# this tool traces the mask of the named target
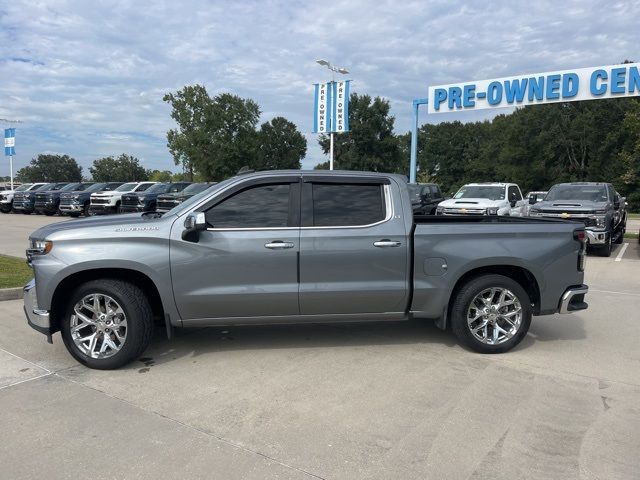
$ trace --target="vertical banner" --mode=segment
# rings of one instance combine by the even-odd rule
[[[332,82],[334,103],[333,101],[333,115],[334,123],[332,126],[332,131],[336,133],[343,133],[349,131],[348,115],[349,93],[349,80],[346,81]]]
[[[315,84],[314,87],[315,92],[314,99],[314,120],[313,133],[327,133],[330,131],[331,117],[331,99],[330,84],[326,83],[322,83],[320,84]]]
[[[4,132],[4,136],[5,156],[15,156],[15,128],[7,128]]]

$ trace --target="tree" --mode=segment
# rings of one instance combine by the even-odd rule
[[[172,109],[171,117],[178,123],[178,128],[167,132],[168,147],[177,165],[182,164],[190,173],[199,172],[208,180],[221,180],[233,175],[244,166],[255,167],[257,157],[257,135],[256,128],[260,114],[259,106],[251,99],[244,99],[231,94],[221,94],[211,98],[203,85],[186,86],[177,92],[164,95],[163,100],[171,105]]]
[[[263,123],[258,134],[258,143],[257,156],[255,168],[260,170],[273,169],[301,169],[301,160],[305,157],[307,148],[307,143],[306,139],[298,130],[295,124],[282,117],[275,117],[271,121]]]
[[[110,156],[94,160],[93,166],[89,168],[92,175],[93,180],[97,182],[118,181],[141,181],[149,179],[149,171],[142,166],[138,158],[123,153],[116,158]]]
[[[82,167],[78,165],[75,159],[65,155],[41,154],[31,160],[30,165],[22,168],[17,172],[16,177],[17,181],[26,182],[78,182],[82,180]]]
[[[408,160],[402,158],[398,139],[393,132],[395,118],[390,115],[390,102],[379,97],[372,98],[368,95],[359,95],[353,92],[350,96],[349,115],[350,132],[334,135],[334,166],[339,169],[360,170],[395,173],[401,172],[406,173]],[[329,153],[330,145],[330,138],[326,135],[321,135],[319,143],[325,154]]]
[[[149,180],[159,182],[168,182],[172,181],[173,177],[173,173],[168,170],[159,171],[161,170],[154,170],[149,172]]]

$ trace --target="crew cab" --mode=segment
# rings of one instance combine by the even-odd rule
[[[114,369],[140,356],[149,343],[155,322],[164,323],[170,336],[176,327],[302,322],[327,322],[422,319],[435,321],[441,329],[449,325],[460,341],[477,352],[500,353],[515,347],[526,334],[533,316],[585,310],[584,259],[584,226],[557,220],[482,216],[413,216],[405,177],[378,173],[304,171],[256,172],[230,178],[193,197],[164,214],[148,213],[71,220],[43,227],[31,234],[27,256],[36,276],[23,290],[28,324],[49,337],[58,330],[71,355],[90,368]]]
[[[603,256],[610,257],[612,250],[612,243],[622,243],[626,229],[627,214],[625,201],[615,190],[612,184],[596,182],[574,182],[557,184],[550,189],[543,201],[530,208],[529,216],[536,217],[558,218],[582,222],[585,226],[588,246]]]
[[[164,194],[176,194],[182,191],[192,183],[189,182],[178,182],[174,183],[159,183],[150,187],[142,193],[129,193],[122,195],[121,206],[121,212],[125,213],[132,212],[151,212],[156,211],[158,196]]]
[[[93,193],[100,192],[106,192],[111,191],[121,186],[123,182],[102,182],[92,184],[81,190],[77,190],[61,193],[60,198],[59,209],[62,214],[77,217],[83,214],[89,217],[90,198]]]
[[[458,190],[451,199],[441,202],[436,209],[436,215],[499,215],[522,216],[526,203],[523,199],[521,191],[517,184],[509,183],[471,183],[465,185]]]
[[[90,214],[116,213],[120,213],[122,195],[126,193],[142,192],[158,182],[127,182],[111,191],[100,191],[91,194],[89,210]]]
[[[14,190],[6,190],[0,193],[0,212],[5,213],[9,213],[13,210],[13,205],[14,197],[16,193],[26,192],[30,192],[35,190],[47,184],[45,183],[26,183],[16,187]]]

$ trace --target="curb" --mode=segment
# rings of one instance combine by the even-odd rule
[[[23,296],[23,287],[18,287],[16,288],[12,288],[0,289],[0,301],[4,301],[21,299]]]

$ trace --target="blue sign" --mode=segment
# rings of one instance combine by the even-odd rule
[[[4,136],[5,156],[15,156],[15,128],[7,128],[4,132]]]
[[[617,65],[525,75],[439,86],[429,87],[428,106],[428,113],[442,113],[562,102],[640,96],[640,63],[630,63]]]
[[[344,133],[349,131],[349,120],[348,120],[350,80],[344,81],[335,81],[318,84],[314,84],[314,116],[313,133]]]

